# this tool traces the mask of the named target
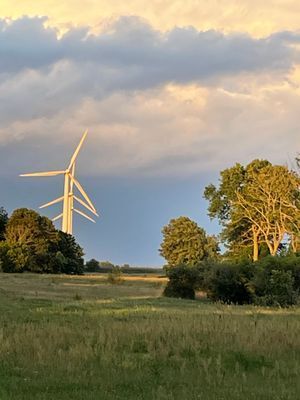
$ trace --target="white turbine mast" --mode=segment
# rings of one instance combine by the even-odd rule
[[[82,211],[74,208],[74,200],[75,200],[87,209],[91,213],[98,217],[96,209],[81,185],[75,177],[75,166],[77,157],[87,135],[88,131],[86,129],[74,153],[66,170],[30,173],[19,175],[22,177],[50,177],[60,175],[64,175],[64,195],[39,207],[41,209],[63,201],[63,206],[62,213],[51,220],[54,221],[62,219],[62,231],[72,235],[73,229],[73,211],[79,214],[89,220],[95,223],[93,219]],[[83,197],[83,199],[74,194],[74,185]]]

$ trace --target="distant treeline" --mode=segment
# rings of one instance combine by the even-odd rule
[[[87,261],[85,265],[85,272],[94,273],[109,273],[117,269],[126,274],[154,274],[165,275],[164,269],[160,268],[153,268],[133,267],[128,264],[120,265],[116,265],[108,261],[98,261],[94,259],[90,259],[92,260]]]

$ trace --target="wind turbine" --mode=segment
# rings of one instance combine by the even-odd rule
[[[30,173],[19,175],[22,177],[50,177],[60,175],[64,175],[64,195],[39,207],[41,209],[63,201],[62,213],[55,217],[52,221],[62,219],[62,231],[67,233],[72,234],[73,230],[73,211],[74,211],[87,219],[95,223],[93,219],[82,211],[74,208],[74,199],[83,206],[90,212],[98,217],[96,209],[81,185],[75,177],[75,172],[76,160],[80,150],[86,138],[88,132],[86,129],[75,151],[72,156],[69,164],[66,170]],[[83,199],[74,194],[74,185],[83,197]]]

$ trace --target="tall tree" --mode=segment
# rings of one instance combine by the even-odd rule
[[[56,254],[56,260],[59,260],[60,262],[59,272],[67,274],[82,274],[84,269],[84,261],[83,257],[84,253],[83,250],[76,241],[72,235],[59,231],[58,234],[58,251]],[[57,269],[57,262],[56,267]]]
[[[162,230],[163,238],[160,249],[160,253],[166,260],[169,266],[173,267],[182,264],[190,266],[196,265],[200,262],[208,258],[215,257],[217,256],[219,250],[216,238],[207,236],[205,230],[198,226],[197,223],[186,217],[182,216],[176,219],[172,219]]]
[[[223,228],[221,238],[229,250],[229,254],[234,257],[250,256],[255,261],[259,258],[259,253],[262,248],[262,237],[253,224],[245,217],[242,209],[236,206],[237,197],[237,193],[251,183],[253,179],[253,175],[257,174],[261,169],[271,164],[266,160],[254,160],[245,167],[238,163],[232,167],[221,171],[218,188],[212,184],[208,185],[205,189],[204,194],[204,198],[209,201],[208,214],[211,219],[217,219]]]
[[[276,255],[284,239],[285,235],[289,235],[292,241],[299,237],[300,205],[300,198],[299,194],[300,180],[298,176],[293,172],[289,171],[287,167],[268,165],[260,170],[258,173],[253,173],[250,183],[237,191],[237,198],[234,204],[243,211],[244,217],[248,220],[256,234],[262,236],[272,256]]]
[[[275,255],[281,247],[285,234],[289,236],[294,243],[299,237],[299,179],[296,174],[281,166],[274,166],[267,161],[255,160],[245,168],[238,164],[234,167],[221,172],[221,181],[218,189],[212,185],[206,188],[204,196],[209,202],[209,214],[211,218],[218,218],[223,227],[222,237],[231,251],[236,255],[244,254],[244,248],[251,250],[253,260],[257,261],[260,253]]]
[[[4,238],[5,233],[6,225],[8,221],[8,215],[6,211],[3,207],[0,207],[0,241],[1,241],[5,240],[5,236]]]
[[[34,211],[25,208],[21,208],[14,211],[7,223],[5,235],[6,242],[10,249],[9,253],[15,262],[17,270],[27,270],[35,272],[51,272],[51,268],[50,266],[52,259],[58,245],[58,234],[52,222],[47,217],[41,216]]]
[[[74,236],[56,230],[52,222],[47,218],[38,214],[34,211],[23,208],[14,211],[8,221],[5,236],[6,240],[0,248],[0,260],[2,268],[4,272],[20,272],[25,271],[51,273],[82,274],[84,263],[83,256],[84,254],[82,249],[75,240]]]

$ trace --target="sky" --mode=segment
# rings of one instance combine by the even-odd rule
[[[95,225],[76,217],[74,225],[75,237],[85,250],[87,259],[109,260],[119,264],[158,266],[164,263],[158,251],[161,240],[161,229],[172,218],[185,215],[194,220],[210,234],[217,234],[220,230],[216,221],[210,221],[207,215],[207,204],[203,198],[204,187],[211,182],[217,184],[219,172],[237,162],[245,164],[256,158],[265,158],[274,163],[291,165],[300,148],[300,120],[299,116],[300,84],[300,2],[292,0],[210,0],[134,0],[109,2],[100,0],[30,0],[0,0],[0,204],[10,212],[17,207],[26,207],[38,210],[38,206],[62,194],[63,184],[61,177],[45,178],[19,178],[19,173],[64,168],[85,129],[89,129],[88,137],[78,159],[77,176],[100,212],[100,217]],[[58,207],[43,212],[51,218],[60,213]]]

